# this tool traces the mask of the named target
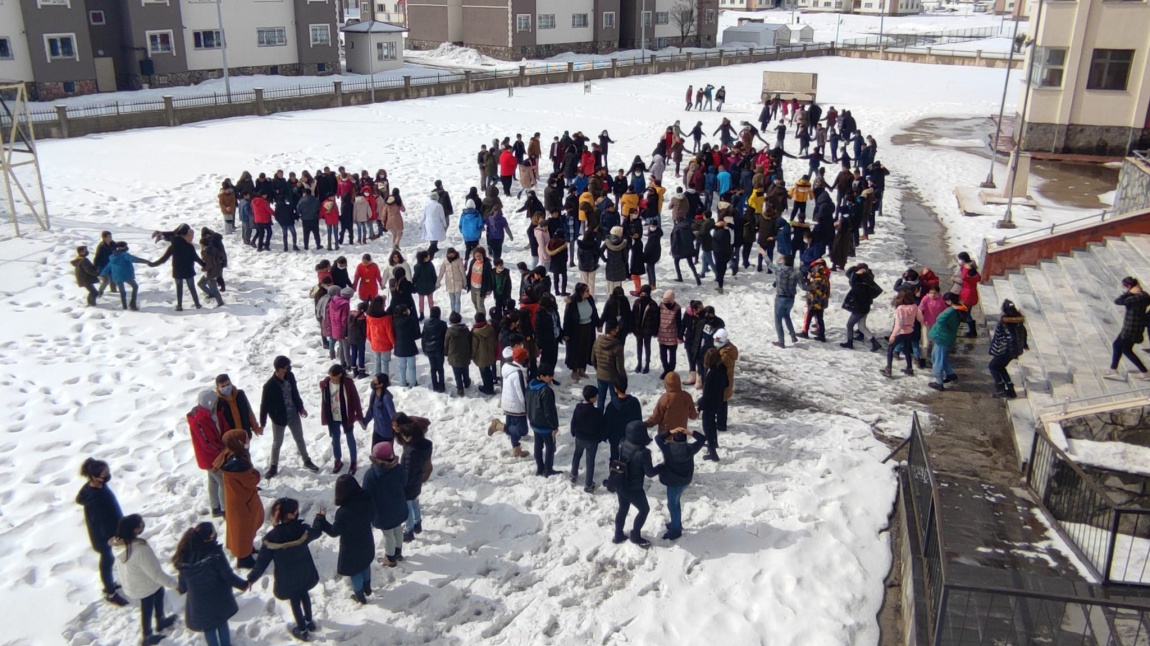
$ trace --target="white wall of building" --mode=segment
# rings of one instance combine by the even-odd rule
[[[372,34],[370,38],[365,34],[354,34],[344,33],[347,70],[356,74],[364,74],[377,73],[398,68],[403,65],[403,38],[401,34]],[[391,42],[395,44],[397,59],[390,61],[383,61],[375,60],[373,68],[372,57],[372,48],[383,42]]]
[[[33,76],[30,56],[24,31],[24,25],[20,2],[16,0],[0,0],[0,38],[8,39],[12,55],[12,59],[0,59],[0,81],[33,81]]]
[[[222,6],[229,68],[293,64],[299,62],[294,19],[294,4],[289,0],[228,0]],[[185,49],[190,70],[222,68],[222,51],[218,49],[210,50],[197,50],[194,46],[193,31],[218,29],[217,7],[215,2],[180,0],[184,30]],[[280,27],[285,30],[285,45],[259,47],[256,28],[269,28]],[[332,40],[338,39],[338,33],[330,33]]]
[[[594,25],[597,18],[594,11],[594,0],[537,0],[536,12],[537,16],[535,30],[538,45],[542,45],[592,41],[594,36]],[[555,15],[555,29],[538,29],[538,15]],[[587,14],[587,26],[583,28],[572,28],[572,14]]]

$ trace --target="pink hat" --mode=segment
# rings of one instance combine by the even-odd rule
[[[387,461],[393,459],[394,455],[393,445],[391,441],[382,441],[374,445],[372,449],[371,456],[374,460]]]

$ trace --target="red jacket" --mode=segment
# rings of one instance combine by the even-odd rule
[[[227,431],[225,418],[217,416],[223,428],[219,428],[213,422],[211,412],[197,405],[187,416],[197,464],[202,469],[207,470],[212,469],[215,460],[223,450],[222,434]]]
[[[335,226],[340,224],[338,208],[334,197],[328,197],[321,205],[320,214],[326,225]]]
[[[363,420],[360,398],[352,380],[346,374],[341,378],[340,389],[340,414],[343,426],[347,429],[352,428],[355,423]],[[321,410],[321,423],[327,425],[331,417],[331,398],[329,389],[331,378],[327,377],[320,382]]]
[[[693,86],[689,86],[686,91],[686,99],[688,103],[694,103],[694,97]]]
[[[336,194],[339,198],[346,194],[354,194],[355,190],[355,180],[349,175],[347,179],[341,179],[337,180],[337,189]]]
[[[253,220],[255,224],[271,224],[273,217],[273,210],[265,197],[257,196],[252,199],[251,204],[253,215]]]
[[[380,353],[385,352],[391,352],[394,347],[394,333],[392,323],[392,317],[386,314],[381,317],[366,316],[366,338],[370,348],[374,352]]]
[[[506,177],[514,175],[518,164],[514,155],[509,149],[504,151],[500,154],[499,161],[499,168],[500,176]]]
[[[594,175],[595,171],[595,155],[589,151],[584,151],[581,158],[581,167],[585,176],[590,177]]]
[[[354,276],[353,283],[356,287],[361,300],[369,301],[379,294],[379,289],[382,284],[382,276],[378,265],[373,262],[371,263],[362,263],[357,266]]]

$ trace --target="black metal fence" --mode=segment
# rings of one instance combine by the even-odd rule
[[[939,483],[919,419],[916,414],[912,421],[907,464],[909,508],[921,553],[916,555],[922,565],[926,599],[928,632],[932,646],[967,646],[1044,644],[1086,646],[1150,646],[1150,603],[1111,599],[1095,585],[1087,591],[1064,594],[1036,590],[1026,584],[1024,575],[1013,573],[1012,582],[1019,585],[1018,589],[986,584],[971,584],[984,578],[970,574],[968,567],[961,578],[954,575],[953,564],[949,563],[944,523],[941,512]],[[1140,523],[1141,530],[1150,530],[1150,518],[1139,513],[1138,521],[1123,521],[1120,517],[1133,512],[1124,510],[1115,515],[1115,522]],[[1090,498],[1080,497],[1081,507],[1088,507]],[[1139,571],[1146,566],[1144,560],[1138,564]]]
[[[999,36],[999,27],[986,27],[984,28],[971,28],[938,32],[910,33],[911,34],[888,33],[884,35],[842,40],[838,46],[848,49],[877,49],[881,46],[888,48],[922,48],[984,39]]]
[[[1139,586],[1150,586],[1150,510],[1119,507],[1101,486],[1063,451],[1053,444],[1045,433],[1039,432],[1035,436],[1027,478],[1027,483],[1060,533],[1067,538],[1072,547],[1091,569],[1093,574],[1104,583],[1118,583]]]

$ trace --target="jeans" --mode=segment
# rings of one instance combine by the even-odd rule
[[[373,375],[378,374],[389,374],[391,355],[391,351],[376,352],[367,347],[366,352],[370,367],[369,374]]]
[[[385,553],[388,557],[393,557],[397,554],[397,550],[401,548],[402,544],[402,536],[405,524],[401,523],[392,528],[381,530],[384,539]]]
[[[294,441],[301,456],[306,464],[310,460],[304,439],[301,419],[297,412],[291,412],[285,426],[272,422],[272,428],[273,440],[270,465],[278,466],[280,450],[283,444],[285,427],[290,429]]]
[[[715,263],[713,257],[712,252],[705,250],[701,250],[702,260],[702,265],[700,273],[700,276],[704,278],[706,277],[708,266],[712,271],[716,271]]]
[[[284,250],[287,251],[287,243],[289,232],[293,247],[297,247],[297,232],[294,223],[287,225],[280,225]]]
[[[580,439],[576,439],[574,453],[572,461],[572,478],[577,480],[580,462],[585,452],[586,455],[586,468],[585,487],[594,487],[594,471],[598,442]]]
[[[774,312],[775,326],[777,338],[779,344],[784,344],[784,338],[783,331],[784,323],[793,340],[795,334],[790,315],[794,305],[795,296],[776,296],[774,307]]]
[[[636,488],[632,487],[619,488],[616,492],[618,498],[619,506],[615,519],[615,536],[624,536],[623,530],[629,510],[632,505],[636,508],[637,512],[632,528],[631,537],[636,538],[641,535],[641,531],[649,513],[650,507],[644,490],[641,486]]]
[[[438,357],[429,357],[429,372],[433,391],[438,392],[445,392],[444,356]]]
[[[687,263],[697,283],[700,283],[700,276],[695,264],[694,258],[690,257],[682,258],[676,257],[674,259],[674,263],[677,280],[678,282],[682,282],[682,275],[680,265],[680,260],[686,260]]]
[[[409,357],[397,357],[399,369],[398,381],[400,386],[409,387],[414,387],[417,385],[416,378],[416,356]]]
[[[597,378],[598,395],[597,402],[597,407],[601,412],[605,409],[606,401],[609,392],[611,401],[614,401],[618,399],[613,382],[608,382]]]
[[[298,628],[306,630],[306,624],[312,620],[312,607],[309,593],[305,592],[302,595],[290,598],[289,603]]]
[[[123,309],[127,309],[130,307],[135,310],[137,306],[137,299],[138,285],[137,281],[132,278],[121,283],[117,283],[120,294],[121,301]],[[126,293],[125,286],[131,286],[132,290],[130,300]]]
[[[223,479],[222,472],[209,469],[206,471],[207,475],[207,490],[209,501],[209,510],[214,511],[223,510]]]
[[[533,444],[534,458],[537,468],[536,475],[549,475],[553,470],[553,466],[555,451],[555,436],[549,429],[542,432],[536,430]]]
[[[361,244],[366,241],[369,231],[368,226],[369,226],[368,222],[356,222],[357,239]]]
[[[270,244],[273,234],[272,223],[256,224],[257,236],[257,248],[270,249]]]
[[[857,325],[858,331],[863,335],[864,339],[873,338],[874,335],[870,332],[867,326],[867,318],[869,314],[860,314],[852,312],[848,318],[847,327],[847,342],[852,343],[854,336],[854,331]]]
[[[461,292],[449,292],[449,298],[451,310],[454,313],[461,313]]]
[[[509,436],[512,447],[519,447],[521,438],[525,437],[529,431],[526,416],[524,415],[513,415],[509,414],[505,416],[504,432]]]
[[[905,334],[897,335],[894,342],[890,343],[887,350],[887,369],[890,370],[892,366],[894,357],[897,351],[897,348],[901,348],[905,356],[906,366],[907,371],[913,368],[912,358],[914,333]]]
[[[407,501],[408,515],[405,525],[406,532],[412,532],[416,524],[421,522],[422,518],[421,514],[421,510],[418,498]]]
[[[158,625],[164,617],[164,589],[162,586],[153,594],[143,598],[140,603],[141,622],[141,626],[144,636],[153,634],[151,625],[153,621]]]
[[[365,366],[365,343],[347,343],[347,359],[348,367],[363,370]]]
[[[936,341],[933,349],[931,358],[933,373],[936,383],[942,385],[945,377],[953,376],[955,374],[952,368],[949,356],[950,346],[944,345]]]
[[[332,444],[333,456],[336,461],[342,461],[340,437],[341,434],[345,435],[348,448],[348,453],[349,461],[354,465],[357,461],[357,447],[354,435],[354,426],[350,425],[346,429],[342,421],[328,421],[328,429]]]
[[[231,646],[230,637],[230,631],[227,621],[221,625],[204,631],[204,638],[208,646]]]
[[[198,286],[204,291],[208,298],[215,299],[218,303],[222,303],[222,298],[217,285],[216,282],[205,274],[201,276],[197,283]]]
[[[302,221],[304,250],[309,249],[309,239],[314,236],[315,245],[316,249],[322,249],[323,246],[321,240],[318,220],[306,220]]]
[[[338,248],[340,238],[339,233],[339,225],[326,224],[327,242],[327,246]]]
[[[682,528],[681,519],[681,498],[686,488],[686,484],[681,486],[667,486],[667,504],[670,517],[670,521],[668,529],[673,532],[681,532]]]
[[[1142,373],[1147,372],[1147,368],[1134,352],[1135,341],[1126,341],[1121,335],[1114,340],[1112,347],[1112,360],[1110,368],[1115,371],[1119,364],[1120,359],[1123,355]]]
[[[365,588],[369,588],[371,584],[371,578],[370,576],[371,570],[370,566],[359,572],[349,577],[352,585],[355,592],[362,592]]]
[[[453,367],[452,367],[456,388],[458,390],[462,390],[471,386],[470,372],[470,366],[458,367]]]
[[[184,279],[175,279],[177,299],[177,307],[182,308],[184,289],[185,285],[192,298],[194,305],[198,308],[200,307],[200,303],[198,297],[192,278],[188,278]]]

